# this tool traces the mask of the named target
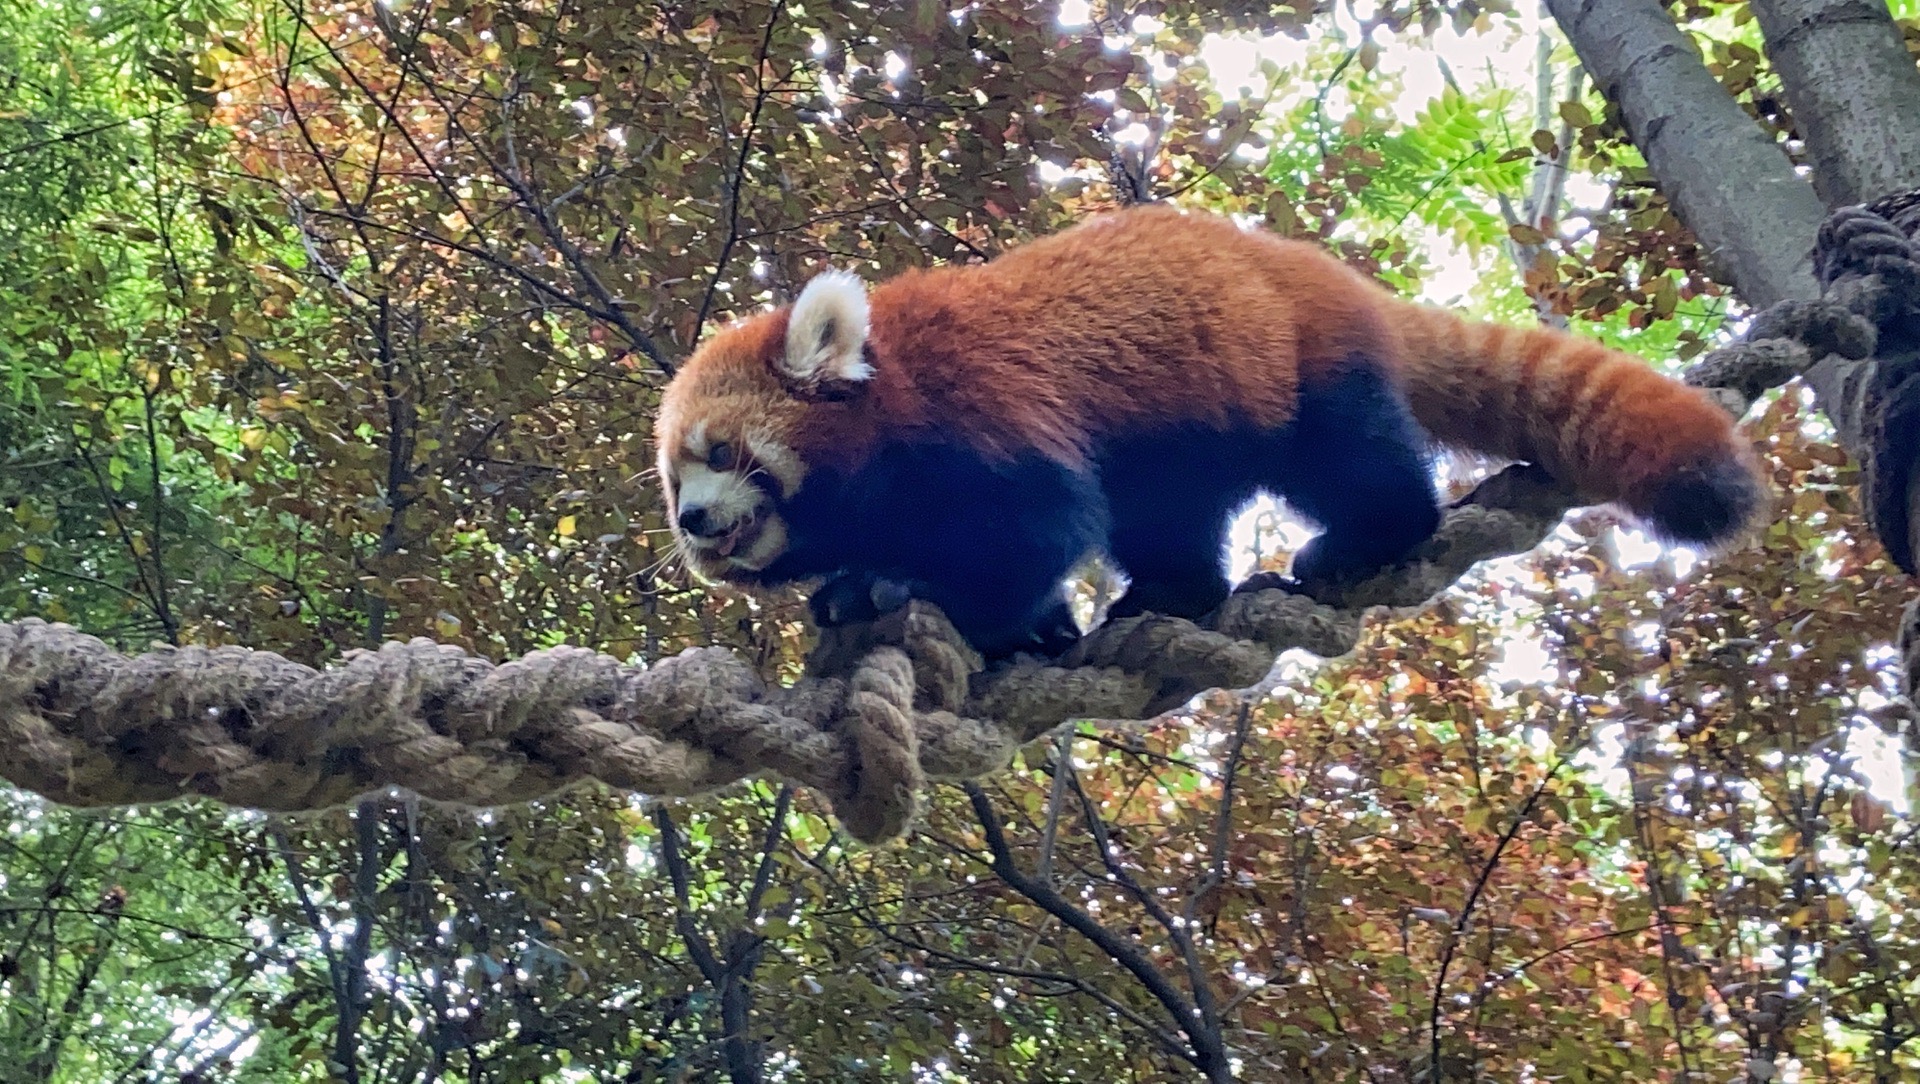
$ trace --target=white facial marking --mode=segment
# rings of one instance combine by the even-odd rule
[[[743,549],[731,555],[728,560],[737,567],[753,571],[762,570],[787,549],[788,537],[784,522],[779,516],[775,515],[765,520],[749,544]]]
[[[791,498],[803,479],[805,471],[797,454],[782,444],[761,434],[751,433],[745,437],[749,453],[757,465],[778,482],[783,496]]]
[[[864,359],[864,348],[869,332],[869,305],[864,283],[853,274],[831,270],[814,277],[802,291],[790,315],[782,367],[792,377],[809,381],[825,379],[856,382],[871,378],[873,369]]]
[[[710,443],[707,433],[707,423],[703,421],[694,424],[689,430],[684,442],[688,455],[695,460],[704,460],[710,449]]]
[[[762,498],[761,491],[735,473],[714,471],[703,463],[693,463],[682,467],[677,506],[683,511],[697,507],[705,509],[710,520],[718,530],[730,530],[754,514]]]

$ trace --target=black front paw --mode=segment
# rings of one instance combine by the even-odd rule
[[[1296,553],[1289,570],[1289,578],[1307,594],[1318,595],[1330,590],[1354,586],[1381,572],[1393,563],[1379,554],[1329,541],[1324,534],[1309,542]]]
[[[886,614],[901,609],[916,595],[914,584],[909,581],[885,577],[871,572],[847,571],[830,576],[810,597],[809,604],[816,627],[826,628],[871,622]]]
[[[1082,633],[1069,605],[1064,600],[1048,611],[1037,624],[1033,634],[1034,650],[1038,653],[1051,657],[1058,656],[1074,646],[1082,638]]]
[[[1060,656],[1080,641],[1082,632],[1066,599],[1057,593],[1028,611],[1030,617],[1010,622],[1006,611],[983,610],[961,603],[947,613],[962,636],[988,661],[1000,661],[1020,655]]]
[[[1236,595],[1268,590],[1278,590],[1296,594],[1304,592],[1303,584],[1291,575],[1270,571],[1262,571],[1254,573],[1234,587],[1232,593]]]

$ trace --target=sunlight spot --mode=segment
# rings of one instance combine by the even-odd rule
[[[1684,579],[1690,576],[1702,559],[1699,551],[1687,546],[1676,546],[1668,550],[1668,555],[1676,577]]]
[[[1548,648],[1538,635],[1529,631],[1516,633],[1503,644],[1501,657],[1489,667],[1488,675],[1496,685],[1545,684],[1554,681],[1561,675]]]
[[[1295,553],[1318,532],[1311,524],[1294,514],[1283,503],[1270,496],[1263,495],[1258,497],[1233,518],[1229,527],[1228,578],[1236,583],[1257,571],[1279,553]]]
[[[1648,621],[1632,626],[1628,631],[1629,640],[1634,646],[1651,653],[1659,647],[1661,626],[1658,622]]]
[[[1591,773],[1595,785],[1612,797],[1623,802],[1631,798],[1630,778],[1622,763],[1625,752],[1625,726],[1619,723],[1609,723],[1597,729],[1588,745],[1573,758],[1573,763]]]
[[[1610,531],[1608,537],[1613,553],[1613,563],[1622,570],[1650,565],[1660,558],[1663,548],[1658,542],[1640,530],[1617,526]]]
[[[1307,58],[1312,44],[1282,35],[1266,38],[1249,35],[1210,35],[1202,43],[1197,54],[1215,87],[1224,97],[1247,96],[1268,93],[1281,70],[1303,64]]]
[[[1062,28],[1072,29],[1087,25],[1091,20],[1091,7],[1090,0],[1062,0],[1057,21]]]
[[[1892,736],[1869,724],[1858,722],[1848,730],[1847,754],[1855,759],[1854,770],[1866,779],[1868,793],[1893,811],[1903,815],[1911,812],[1904,761],[1904,742],[1897,736]]]

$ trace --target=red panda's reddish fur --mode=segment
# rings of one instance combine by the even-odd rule
[[[1404,301],[1316,246],[1241,227],[1224,218],[1151,205],[1100,217],[982,264],[911,271],[870,288],[836,279],[817,300],[748,318],[710,337],[668,387],[656,425],[669,506],[690,562],[713,575],[763,584],[826,574],[908,579],[932,591],[963,631],[1012,651],[1071,621],[1055,589],[1078,548],[1106,548],[1133,576],[1133,592],[1115,606],[1197,616],[1226,596],[1217,560],[1225,516],[1257,488],[1277,491],[1327,529],[1295,562],[1298,575],[1350,576],[1410,553],[1439,520],[1417,425],[1438,442],[1536,463],[1592,503],[1619,502],[1667,539],[1720,544],[1739,534],[1762,503],[1757,461],[1727,414],[1702,392],[1660,375],[1640,360],[1565,333],[1482,324]],[[698,476],[725,521],[677,517],[677,471]],[[705,460],[715,442],[727,443],[724,470]],[[967,534],[982,522],[1006,525],[994,537]]]
[[[1636,495],[1647,482],[1687,465],[1753,462],[1730,418],[1703,393],[1663,376],[1638,359],[1569,334],[1462,320],[1450,312],[1405,302],[1316,246],[1240,228],[1225,218],[1151,206],[1115,213],[1014,249],[987,264],[910,271],[871,288],[871,346],[880,360],[866,406],[820,405],[793,443],[807,462],[855,467],[884,439],[922,430],[969,442],[990,456],[1032,449],[1078,464],[1101,436],[1187,421],[1224,424],[1234,415],[1261,427],[1279,427],[1293,414],[1299,389],[1358,353],[1381,362],[1399,379],[1417,420],[1441,443],[1539,463],[1593,502],[1616,501],[1647,515]],[[782,347],[786,309],[746,320],[713,336],[679,381],[775,399],[783,394],[765,368]]]

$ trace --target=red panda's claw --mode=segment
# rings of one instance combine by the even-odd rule
[[[1082,638],[1081,630],[1068,611],[1064,623],[1058,621],[1044,624],[1034,632],[1035,650],[1046,657],[1057,657],[1075,646]]]

